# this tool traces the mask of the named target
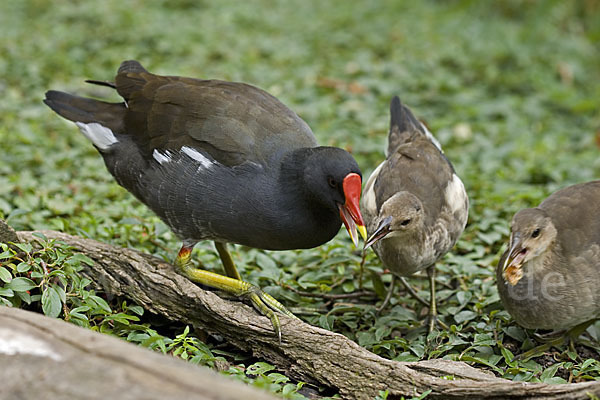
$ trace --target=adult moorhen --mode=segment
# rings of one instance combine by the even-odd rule
[[[520,210],[513,216],[508,250],[503,254],[496,268],[497,286],[503,306],[522,327],[558,330],[573,328],[581,324],[586,326],[595,319],[600,318],[600,180],[566,187],[552,194],[537,207]]]
[[[248,296],[257,309],[270,318],[277,334],[281,336],[279,320],[273,310],[292,316],[279,302],[258,288],[241,280],[226,246],[227,242],[271,250],[311,248],[330,241],[344,223],[356,245],[357,239],[356,228],[365,239],[366,232],[359,207],[361,188],[361,172],[351,154],[339,148],[318,146],[311,130],[303,120],[273,96],[258,88],[242,83],[156,75],[148,72],[136,61],[126,61],[121,64],[114,82],[87,81],[116,89],[125,102],[111,103],[48,90],[44,103],[63,117],[74,122],[103,156],[107,168],[119,184],[132,193],[158,215],[184,242],[174,264],[191,280],[241,296]],[[189,262],[192,249],[197,242],[206,238],[214,241],[228,277],[192,267]]]
[[[370,236],[365,243],[365,249],[372,246],[385,267],[400,278],[411,294],[429,307],[429,332],[434,328],[437,313],[435,297],[435,263],[452,248],[463,231],[467,222],[469,202],[463,183],[442,151],[439,143],[424,125],[417,120],[409,109],[401,103],[399,97],[394,97],[390,104],[391,120],[388,141],[387,157],[375,170],[367,181],[361,206]],[[430,302],[426,303],[417,296],[403,277],[427,268],[430,285]],[[393,279],[385,303],[389,301],[393,288]]]

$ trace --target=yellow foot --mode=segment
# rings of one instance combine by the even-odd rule
[[[236,296],[248,298],[256,310],[270,319],[274,330],[278,337],[281,342],[281,327],[278,315],[276,313],[280,313],[292,318],[299,319],[284,307],[281,303],[258,287],[247,282],[231,278],[208,271],[192,267],[187,264],[183,265],[177,265],[182,275],[195,282],[230,293]]]

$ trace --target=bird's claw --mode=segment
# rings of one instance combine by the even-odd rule
[[[295,315],[288,310],[277,300],[272,296],[266,293],[257,286],[244,282],[247,286],[244,292],[240,294],[249,298],[256,310],[270,319],[274,330],[277,335],[280,343],[281,341],[281,326],[277,313],[282,314],[294,319],[299,319]]]

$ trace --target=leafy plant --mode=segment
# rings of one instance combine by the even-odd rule
[[[435,133],[465,184],[471,200],[469,226],[454,249],[438,264],[439,316],[450,327],[427,337],[422,322],[426,309],[398,286],[389,306],[377,313],[391,277],[369,251],[361,276],[361,255],[343,234],[320,248],[298,251],[272,252],[236,247],[233,255],[243,277],[263,287],[309,323],[339,332],[383,357],[406,361],[436,358],[462,360],[514,381],[573,382],[598,379],[600,324],[592,325],[572,349],[566,344],[525,362],[514,357],[539,344],[534,332],[520,328],[502,308],[495,286],[494,268],[508,238],[509,220],[518,209],[535,205],[559,187],[600,177],[598,145],[600,82],[600,22],[596,2],[530,1],[479,2],[455,0],[443,2],[348,1],[242,2],[149,1],[143,8],[115,0],[100,2],[49,2],[27,0],[1,2],[0,117],[0,215],[17,230],[53,229],[137,249],[171,260],[178,248],[177,238],[146,208],[113,181],[94,148],[70,125],[66,125],[40,102],[46,89],[57,89],[119,101],[111,92],[84,84],[83,79],[111,79],[121,60],[134,57],[159,73],[243,81],[269,90],[308,122],[321,144],[345,147],[355,156],[366,178],[383,158],[390,98],[397,94]],[[1,247],[0,303],[44,312],[218,369],[248,381],[254,376],[263,386],[282,391],[297,385],[256,366],[247,371],[256,361],[214,339],[178,326],[158,325],[134,305],[109,297],[92,287],[80,273],[87,261],[58,243],[44,243],[40,249]],[[210,242],[197,245],[193,260],[218,271],[219,262]],[[419,274],[408,279],[422,298],[428,298],[426,279]]]

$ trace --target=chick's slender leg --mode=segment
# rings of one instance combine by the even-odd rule
[[[383,302],[379,308],[376,309],[377,313],[380,313],[389,303],[393,294],[395,286],[395,277],[392,273],[391,279],[387,293],[385,298]]]
[[[429,333],[433,331],[435,327],[437,320],[437,306],[436,301],[435,278],[435,266],[433,265],[427,268],[427,274],[429,279],[430,293],[429,321],[428,322],[428,331]]]
[[[401,282],[409,294],[416,300],[423,305],[427,307],[430,307],[430,303],[421,298],[408,282],[405,277],[399,277],[400,282]]]
[[[430,301],[428,321],[428,333],[432,332],[437,324],[441,326],[444,329],[449,330],[448,326],[437,318],[437,308],[436,293],[436,289],[435,274],[436,276],[435,264],[427,268],[427,274],[429,279],[430,291]]]

